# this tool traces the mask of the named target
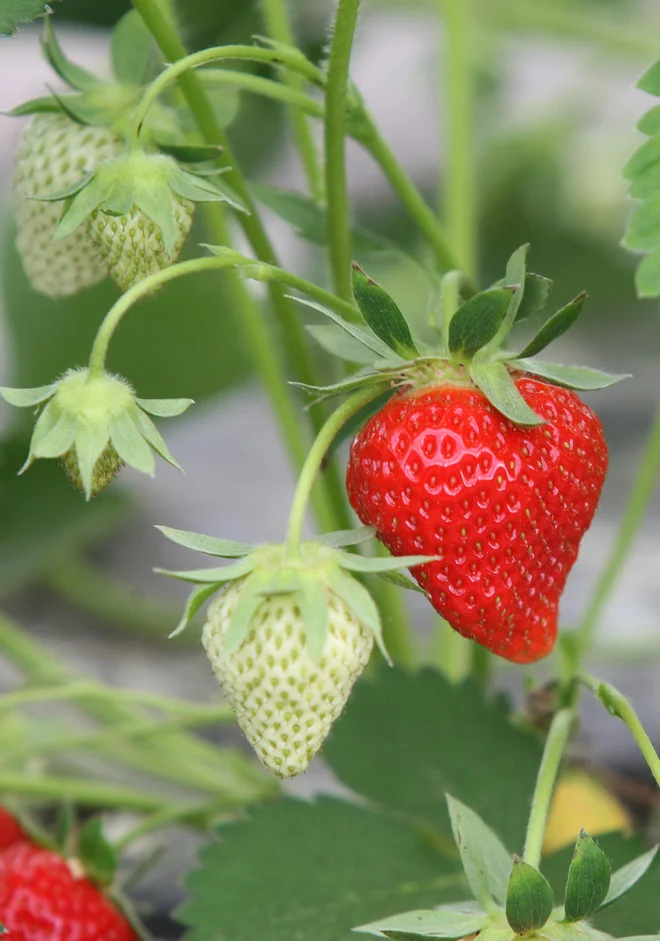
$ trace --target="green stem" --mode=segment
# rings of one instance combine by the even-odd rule
[[[344,424],[363,407],[383,392],[383,384],[362,388],[347,399],[325,422],[309,452],[298,481],[291,508],[286,539],[286,554],[294,559],[298,554],[305,514],[312,486],[327,451],[335,437]]]
[[[345,156],[346,114],[350,59],[360,4],[360,0],[339,0],[334,23],[328,65],[325,101],[324,141],[325,145],[325,182],[327,206],[327,239],[335,290],[338,295],[347,300],[352,297],[351,265],[352,261],[351,232]]]
[[[16,772],[0,771],[0,793],[41,799],[51,801],[72,801],[87,806],[109,808],[118,808],[147,812],[161,810],[166,806],[166,801],[145,792],[89,779],[79,779],[71,777],[43,776],[33,777]]]
[[[536,782],[528,824],[523,859],[534,868],[538,868],[540,863],[544,836],[553,793],[557,776],[565,749],[573,726],[574,714],[573,709],[561,709],[554,717],[546,741],[543,755]]]
[[[493,667],[492,658],[489,650],[482,646],[475,643],[472,645],[471,656],[471,673],[482,692],[487,691]]]
[[[609,683],[602,682],[588,674],[583,673],[580,678],[583,683],[588,686],[611,714],[621,719],[629,728],[656,782],[660,788],[660,758],[655,748],[637,715],[629,699]]]
[[[446,171],[444,175],[444,201],[449,238],[462,269],[473,279],[476,275],[476,231],[475,164],[476,154],[473,137],[475,102],[475,80],[473,64],[474,32],[475,23],[472,13],[473,0],[440,0],[445,25],[444,80],[447,119],[446,126],[446,138],[448,146]]]
[[[139,838],[156,830],[177,823],[186,823],[190,825],[201,824],[217,814],[222,808],[215,802],[211,802],[205,805],[197,805],[167,806],[148,815],[126,834],[114,843],[115,850],[119,853],[124,850]]]
[[[322,203],[324,199],[324,180],[313,136],[306,118],[300,112],[296,106],[289,109],[289,118],[300,158],[307,180],[310,193],[317,202]],[[268,33],[276,41],[291,46],[295,46],[295,38],[289,21],[286,0],[262,0],[262,9]],[[283,79],[291,88],[299,92],[304,88],[304,80],[300,74],[286,73]]]
[[[601,574],[577,634],[576,655],[579,661],[584,655],[592,643],[597,625],[607,602],[613,591],[627,559],[634,540],[644,520],[646,512],[654,493],[660,473],[660,408],[658,408],[645,447],[635,480],[620,523],[617,535],[604,568]]]
[[[218,160],[227,170],[225,178],[249,210],[249,214],[239,214],[239,222],[256,255],[265,262],[276,264],[277,258],[264,227],[249,189],[240,171],[228,138],[218,121],[200,80],[187,64],[182,63],[178,81],[201,133],[207,143],[220,145],[222,149]],[[315,370],[303,324],[278,283],[269,284],[270,299],[281,329],[286,352],[296,378],[305,383],[314,384]],[[177,61],[186,59],[186,50],[163,6],[162,0],[133,0],[134,7],[138,11],[159,47],[166,61],[176,63],[169,70],[179,67]],[[317,431],[323,416],[310,415],[310,420],[313,428]],[[153,82],[145,96],[153,94],[153,88],[159,80],[165,81],[164,73]],[[303,56],[295,56],[296,63],[303,69],[306,61]],[[260,52],[255,47],[253,54]],[[264,50],[271,55],[271,50]]]

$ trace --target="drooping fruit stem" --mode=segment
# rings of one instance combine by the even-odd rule
[[[524,861],[534,868],[538,868],[540,861],[544,836],[552,798],[557,777],[564,751],[569,739],[575,717],[574,710],[569,708],[558,711],[555,715],[546,739],[544,751],[536,782],[529,819],[523,856]]]
[[[348,398],[326,421],[309,452],[298,481],[290,513],[286,541],[286,554],[290,559],[298,556],[305,513],[314,481],[326,454],[335,437],[344,424],[364,406],[384,392],[384,386],[379,383],[360,390]]]

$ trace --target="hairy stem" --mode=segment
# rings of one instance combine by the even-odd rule
[[[307,120],[297,107],[290,107],[289,118],[301,163],[305,173],[310,193],[317,202],[321,203],[324,199],[324,179],[313,136]],[[294,46],[295,40],[289,19],[286,0],[262,0],[262,12],[269,35],[278,42]],[[283,80],[293,90],[300,92],[304,89],[304,78],[298,73],[291,72],[284,75]]]
[[[524,861],[537,869],[540,863],[544,836],[552,798],[557,776],[565,749],[569,739],[574,719],[574,711],[570,709],[562,709],[556,713],[546,739],[544,751],[536,782],[529,819],[523,856]]]
[[[328,246],[335,290],[338,296],[348,300],[352,297],[351,266],[352,258],[350,214],[347,186],[345,148],[347,95],[349,84],[349,69],[352,47],[360,4],[360,0],[339,0],[335,17],[328,65],[325,108],[324,138],[325,146],[325,183],[327,203],[327,232]]]

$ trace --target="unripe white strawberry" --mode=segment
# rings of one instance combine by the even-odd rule
[[[100,209],[94,210],[88,221],[88,231],[109,272],[123,291],[152,274],[171,264],[178,257],[193,220],[194,204],[172,192],[170,196],[172,218],[174,225],[174,240],[171,253],[166,249],[162,230],[156,222],[135,205],[126,214],[118,216],[107,213]]]
[[[51,297],[71,295],[102,280],[107,274],[106,267],[84,227],[57,241],[52,241],[62,214],[62,202],[43,202],[29,197],[51,196],[74,185],[86,175],[117,156],[123,149],[122,143],[109,128],[83,126],[63,114],[43,113],[34,115],[23,130],[17,152],[14,182],[17,228],[17,245],[27,276],[35,289]]]
[[[343,600],[326,588],[330,627],[318,662],[310,655],[303,616],[296,594],[266,596],[255,614],[248,635],[234,652],[226,653],[223,643],[246,581],[242,579],[232,583],[216,597],[209,609],[202,640],[213,670],[225,693],[247,738],[266,767],[281,777],[291,777],[305,770],[330,731],[334,721],[342,711],[354,684],[368,662],[374,642],[374,632],[362,625]]]

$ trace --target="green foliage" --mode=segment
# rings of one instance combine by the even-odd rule
[[[565,895],[565,917],[567,922],[575,922],[589,917],[600,908],[607,896],[610,885],[611,869],[606,857],[599,847],[583,829],[579,835],[569,870]]]
[[[452,318],[449,327],[449,350],[456,356],[462,356],[469,360],[495,336],[506,315],[512,295],[511,289],[495,288],[479,294],[462,304]]]
[[[48,5],[42,0],[2,0],[0,7],[0,36],[14,34],[18,26],[32,21],[37,18],[42,17],[48,12]]]
[[[84,867],[86,874],[100,885],[107,886],[112,884],[117,868],[117,855],[113,846],[104,834],[101,817],[91,817],[80,831],[77,843],[77,855]]]
[[[506,899],[506,915],[510,926],[518,935],[541,928],[548,920],[552,912],[554,901],[552,889],[544,876],[517,856],[514,861]]]
[[[408,324],[393,299],[354,263],[352,279],[353,289],[356,302],[366,322],[377,336],[399,355],[405,358],[413,358],[418,355]]]
[[[474,362],[471,367],[470,372],[474,381],[491,403],[505,416],[515,423],[524,426],[537,426],[543,423],[543,419],[536,414],[525,401],[518,390],[512,377],[506,366],[501,362],[480,363]]]
[[[520,354],[521,358],[534,356],[540,352],[552,342],[561,336],[576,322],[582,311],[583,305],[587,295],[583,293],[577,297],[550,317],[532,340],[528,343]]]
[[[412,941],[417,938],[450,939],[462,937],[482,930],[486,923],[483,913],[456,910],[458,906],[451,905],[428,911],[412,911],[393,916],[355,929],[360,932],[396,939],[400,941]]]
[[[482,819],[470,808],[448,795],[447,802],[453,835],[458,848],[466,875],[474,896],[484,909],[491,907],[493,901],[502,904],[508,896],[507,887],[510,883],[512,859],[498,837]]]

